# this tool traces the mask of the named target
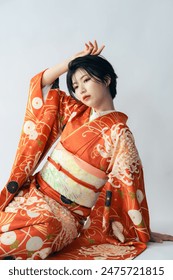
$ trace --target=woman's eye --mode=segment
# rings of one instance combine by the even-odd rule
[[[87,78],[83,81],[86,82],[90,80],[90,78]]]

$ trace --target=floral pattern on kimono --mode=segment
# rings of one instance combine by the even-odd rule
[[[89,121],[91,109],[57,89],[52,88],[44,102],[41,89],[41,82],[42,72],[31,79],[30,91],[23,128],[15,160],[9,180],[0,195],[0,206],[2,218],[0,239],[2,245],[5,235],[11,234],[11,243],[3,246],[12,246],[13,255],[20,258],[45,258],[53,252],[60,251],[55,255],[48,258],[61,259],[124,259],[133,258],[139,254],[145,249],[150,237],[149,230],[149,217],[144,185],[142,165],[136,148],[133,136],[126,124],[127,116],[119,112],[113,112]],[[67,207],[58,200],[58,193],[56,198],[56,191],[49,186],[45,190],[49,193],[43,193],[39,187],[34,172],[41,161],[61,134],[60,143],[67,151],[95,168],[104,172],[108,179],[101,189],[95,204],[91,207],[89,215],[82,230],[78,220]],[[39,248],[33,252],[26,244],[34,245],[34,236],[41,238]],[[0,256],[8,255],[11,250],[0,245]],[[32,209],[28,208],[27,198],[33,203]],[[64,213],[66,213],[67,224],[63,225]],[[42,201],[39,206],[37,199],[42,195]],[[60,231],[65,232],[57,239],[57,235]],[[37,193],[37,198],[32,197],[33,192]],[[63,244],[64,233],[67,237]],[[71,238],[67,232],[68,225]],[[50,200],[52,206],[57,205],[50,209]],[[50,220],[52,225],[50,230],[49,226]],[[21,240],[25,240],[23,247]],[[13,249],[20,247],[20,251]],[[21,218],[27,215],[27,219]],[[80,236],[77,236],[80,231]]]

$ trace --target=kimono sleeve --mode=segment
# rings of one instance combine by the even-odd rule
[[[57,129],[59,130],[64,127],[64,126],[72,115],[74,111],[83,111],[87,108],[81,102],[76,100],[69,95],[68,95],[63,91],[59,88],[59,78],[56,79],[52,85],[48,85],[46,90],[47,94],[44,93],[44,88],[41,88],[41,81],[44,71],[42,71],[42,72],[38,74],[31,79],[30,87],[35,87],[41,94],[41,98],[43,103],[48,103],[52,100],[54,95],[56,96],[56,100],[55,102],[58,107],[57,110],[57,117],[58,119],[56,124],[60,126]]]
[[[134,239],[144,242],[148,242],[150,237],[149,222],[149,214],[145,191],[144,182],[143,170],[140,158],[136,148],[134,138],[131,132],[127,126],[119,123],[115,128],[114,134],[112,134],[113,140],[114,151],[112,159],[111,158],[112,163],[108,181],[105,186],[106,190],[106,197],[105,208],[109,207],[109,211],[105,209],[108,214],[109,218],[105,218],[105,228],[107,223],[112,222],[112,227],[114,235],[121,241]]]
[[[32,175],[48,151],[60,135],[63,127],[65,125],[73,111],[77,107],[81,108],[81,104],[76,104],[76,101],[57,88],[53,88],[49,91],[46,99],[44,100],[42,92],[41,81],[44,70],[32,78],[30,82],[28,101],[26,107],[23,125],[15,158],[10,175],[10,176],[6,185],[0,193],[0,210],[4,209],[16,194],[21,187],[25,184]]]
[[[85,227],[85,235],[88,239],[93,233],[93,229],[100,233],[98,239],[103,241],[104,243],[105,237],[108,242],[119,242],[123,243],[126,242],[139,241],[144,243],[148,242],[150,238],[149,219],[149,212],[145,193],[143,171],[142,166],[133,136],[126,124],[119,123],[112,126],[110,136],[112,143],[109,147],[109,154],[107,159],[110,163],[107,171],[108,179],[103,187],[94,207],[91,212],[89,219]],[[92,238],[97,239],[97,236]]]

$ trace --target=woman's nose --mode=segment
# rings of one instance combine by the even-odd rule
[[[81,86],[80,90],[80,94],[82,94],[86,92],[86,90],[84,86]]]

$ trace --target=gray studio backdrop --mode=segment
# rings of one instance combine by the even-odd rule
[[[137,146],[143,163],[147,196],[150,209],[152,229],[173,234],[173,110],[173,34],[172,30],[173,22],[173,0],[86,0],[0,0],[0,133],[0,189],[4,186],[10,173],[16,150],[22,126],[30,78],[40,71],[59,62],[83,48],[84,43],[90,40],[97,39],[99,44],[107,45],[102,54],[112,63],[118,76],[118,93],[115,103],[116,109],[125,113],[129,116],[128,123],[135,137]],[[60,81],[61,88],[66,91],[65,76]]]

